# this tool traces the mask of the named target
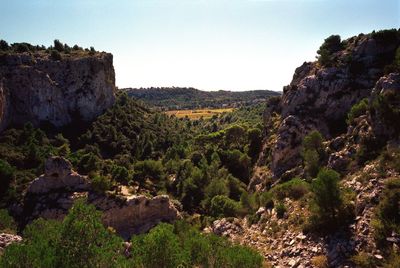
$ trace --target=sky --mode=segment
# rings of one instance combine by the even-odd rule
[[[67,0],[0,0],[0,38],[10,43],[25,42],[50,46],[55,38],[70,45],[78,44],[84,47],[94,46],[97,50],[111,52],[114,56],[114,65],[116,73],[116,85],[121,88],[128,87],[174,86],[193,87],[204,90],[243,90],[266,89],[280,91],[284,85],[289,84],[295,69],[305,61],[315,61],[316,52],[325,38],[332,34],[338,34],[345,38],[375,30],[391,28],[400,28],[400,0]]]

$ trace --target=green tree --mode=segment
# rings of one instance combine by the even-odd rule
[[[257,128],[253,128],[248,131],[248,139],[249,141],[248,154],[252,160],[252,164],[253,163],[256,161],[261,150],[262,145],[262,141],[261,130]]]
[[[64,47],[63,43],[62,43],[57,39],[55,39],[54,42],[54,46],[55,50],[59,51],[57,52],[62,52],[64,51]]]
[[[217,195],[211,199],[210,208],[210,214],[215,217],[231,217],[236,215],[240,207],[239,203],[233,200],[226,196],[222,195]]]
[[[66,267],[95,267],[108,266],[116,262],[114,258],[118,256],[122,248],[122,239],[109,232],[103,225],[101,221],[101,213],[95,209],[94,205],[86,205],[84,200],[78,200],[71,209],[69,213],[64,220],[60,232],[60,241],[57,249],[58,265]]]
[[[341,41],[341,37],[338,35],[332,35],[330,36],[324,40],[324,42],[321,46],[317,52],[317,54],[319,54],[318,60],[323,66],[327,66],[332,64],[332,54],[342,49],[343,48],[343,44]]]
[[[316,130],[314,130],[304,137],[302,145],[302,156],[304,161],[304,165],[306,173],[311,177],[315,177],[318,173],[320,166],[321,161],[324,156],[323,139],[321,133]]]
[[[325,168],[320,170],[316,179],[312,182],[311,189],[313,193],[314,212],[316,217],[319,222],[329,223],[331,221],[335,221],[337,215],[342,204],[342,199],[341,192],[339,186],[339,180],[340,176],[336,171],[329,169]]]
[[[186,263],[185,252],[180,248],[179,241],[175,234],[173,232],[173,226],[168,224],[161,223],[156,228],[152,229],[149,233],[143,240],[143,245],[145,254],[143,258],[144,260],[144,266],[150,268],[174,268]]]
[[[0,159],[0,195],[2,195],[6,193],[9,188],[9,186],[15,175],[15,168],[12,167],[9,163],[5,161]]]

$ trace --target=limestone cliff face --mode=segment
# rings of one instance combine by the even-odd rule
[[[60,157],[50,157],[45,164],[45,173],[41,176],[33,181],[29,187],[25,196],[24,201],[19,210],[18,216],[23,226],[36,218],[41,217],[48,219],[62,219],[67,213],[72,206],[75,200],[79,198],[86,198],[88,202],[103,212],[103,223],[107,226],[113,227],[117,233],[126,239],[128,239],[134,234],[146,232],[160,222],[171,222],[181,217],[180,214],[168,196],[164,195],[152,197],[148,197],[141,195],[120,195],[102,194],[96,193],[87,178],[73,171],[71,164],[68,160]]]
[[[20,54],[0,55],[0,131],[9,125],[21,125],[27,122],[32,122],[35,126],[44,123],[49,123],[57,127],[64,126],[75,120],[89,121],[96,117],[115,102],[115,78],[112,55],[107,53],[96,53],[92,55],[75,56],[73,57],[63,56],[62,60],[53,60],[46,54],[36,54],[20,53]]]
[[[361,35],[345,40],[343,48],[331,56],[332,65],[323,66],[318,62],[308,62],[299,67],[295,71],[292,82],[284,88],[283,94],[277,108],[267,110],[264,116],[266,128],[265,133],[271,142],[264,148],[259,161],[259,165],[265,165],[270,161],[270,169],[275,178],[283,177],[286,173],[296,175],[294,171],[302,161],[300,154],[301,143],[305,135],[312,130],[316,129],[320,131],[327,140],[347,132],[346,118],[351,107],[362,99],[370,96],[375,84],[384,73],[385,66],[391,64],[400,42],[400,34],[396,33],[391,36],[382,38],[376,35]],[[271,115],[278,111],[280,118]],[[274,130],[270,127],[274,125],[278,125]],[[269,138],[273,134],[273,139]]]

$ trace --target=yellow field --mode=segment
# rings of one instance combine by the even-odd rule
[[[166,114],[169,115],[174,115],[179,118],[183,118],[187,116],[189,119],[194,120],[201,119],[199,118],[203,117],[203,119],[208,119],[212,117],[213,115],[217,115],[226,112],[232,112],[234,108],[222,108],[218,109],[205,109],[185,110],[175,110],[167,111]]]

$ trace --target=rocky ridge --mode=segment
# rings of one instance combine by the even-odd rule
[[[43,124],[50,124],[56,127],[60,127],[78,121],[90,121],[112,106],[115,100],[115,78],[112,53],[96,53],[92,55],[65,57],[60,60],[51,59],[47,54],[39,53],[13,53],[0,55],[0,131],[11,125],[22,125],[29,121],[36,126]]]
[[[330,140],[347,132],[346,117],[351,107],[362,99],[372,96],[374,87],[378,90],[381,85],[385,87],[391,77],[383,78],[382,82],[376,82],[383,76],[385,67],[392,62],[396,50],[400,43],[400,37],[395,33],[391,39],[378,37],[371,34],[352,37],[342,42],[343,48],[331,56],[333,63],[323,67],[320,62],[307,62],[297,68],[289,85],[284,88],[283,94],[279,102],[269,101],[264,115],[266,140],[273,134],[277,135],[271,143],[265,142],[264,150],[260,157],[259,166],[265,165],[270,162],[269,167],[274,178],[280,178],[288,172],[292,175],[300,175],[296,168],[301,164],[300,149],[302,140],[306,134],[315,129],[321,132],[326,139]],[[279,113],[278,119],[273,115]]]

